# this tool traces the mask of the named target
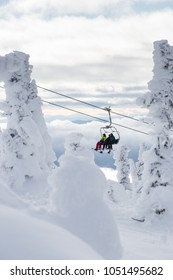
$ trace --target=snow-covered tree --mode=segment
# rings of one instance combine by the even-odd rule
[[[164,213],[166,211],[171,209],[172,207],[169,203],[169,196],[173,194],[173,188],[172,184],[173,180],[172,164],[173,160],[173,141],[172,137],[173,119],[173,47],[170,46],[166,40],[154,42],[154,58],[153,79],[148,83],[149,92],[142,98],[138,100],[139,104],[149,109],[149,115],[153,122],[153,130],[151,140],[151,148],[143,152],[142,156],[143,166],[141,181],[142,191],[140,199],[138,202],[138,206],[135,211],[137,215],[141,215],[143,220],[145,220],[147,216]]]
[[[107,181],[103,173],[94,162],[94,156],[92,152],[85,148],[87,143],[82,134],[78,133],[73,133],[68,135],[65,142],[65,153],[59,160],[59,168],[56,169],[52,180],[54,192],[51,196],[55,206],[55,218],[61,226],[67,229],[87,243],[99,253],[104,259],[119,259],[121,255],[121,248],[118,233],[113,215],[106,203],[104,199],[107,188]]]
[[[130,172],[132,180],[132,186],[133,190],[132,190],[134,195],[140,193],[142,188],[141,181],[142,183],[142,177],[144,166],[144,162],[142,158],[142,154],[149,149],[148,145],[145,143],[144,143],[140,144],[138,159],[137,163],[136,161],[135,163],[131,158],[130,161]]]
[[[50,139],[48,135],[41,108],[41,101],[37,94],[37,90],[35,82],[31,78],[32,67],[29,63],[29,55],[24,54],[24,53],[16,51],[0,58],[0,80],[4,82],[4,86],[6,95],[6,100],[4,103],[4,109],[7,120],[7,128],[2,132],[1,139],[1,154],[0,165],[1,175],[13,189],[20,189],[27,178],[39,177],[46,174],[48,175],[52,164],[55,159],[54,153],[51,147]]]
[[[125,190],[128,189],[130,189],[130,177],[129,179],[130,171],[130,167],[128,155],[129,151],[128,147],[124,145],[123,145],[116,149],[116,150],[114,154],[115,164],[116,162],[117,178],[120,185],[124,186]]]
[[[131,186],[132,184],[132,194],[135,196],[137,189],[138,184],[138,180],[137,171],[136,164],[133,159],[129,159],[130,169],[130,171],[132,183]]]
[[[142,154],[149,149],[148,145],[146,143],[142,143],[140,146],[139,151],[138,162],[137,160],[136,167],[136,172],[138,180],[138,182],[140,182],[142,178],[142,174],[144,169],[144,162],[142,158]]]

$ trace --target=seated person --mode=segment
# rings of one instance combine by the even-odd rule
[[[103,134],[100,140],[100,141],[97,142],[95,150],[100,150],[102,145],[104,145],[106,138],[106,134]]]
[[[106,139],[103,145],[103,151],[106,146],[106,149],[109,149],[109,154],[112,148],[112,145],[117,143],[117,142],[113,134],[112,133],[110,134],[109,135]]]

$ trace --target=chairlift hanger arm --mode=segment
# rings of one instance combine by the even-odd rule
[[[109,118],[109,122],[110,122],[109,126],[110,128],[112,124],[111,111],[110,105],[109,107],[105,107],[105,109],[108,113]]]

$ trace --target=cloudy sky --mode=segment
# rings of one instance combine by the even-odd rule
[[[0,55],[4,55],[14,50],[22,51],[30,55],[30,62],[34,67],[32,76],[36,81],[38,85],[65,93],[78,98],[85,98],[85,100],[102,106],[113,105],[114,110],[128,114],[133,115],[137,113],[135,105],[135,98],[147,90],[147,84],[152,77],[152,71],[153,63],[152,59],[153,43],[156,40],[167,39],[169,44],[173,45],[173,38],[172,34],[173,26],[173,0],[62,0],[0,0],[0,32],[1,36],[0,51]],[[58,96],[40,90],[40,95],[45,99],[55,101]],[[61,104],[75,106],[66,100],[60,99]]]

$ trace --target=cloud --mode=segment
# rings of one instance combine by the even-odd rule
[[[123,0],[125,1],[117,0],[90,0],[86,1],[76,0],[43,0],[39,1],[29,0],[22,1],[18,0],[12,0],[7,2],[7,6],[3,5],[1,9],[3,11],[2,16],[5,11],[11,12],[16,16],[20,16],[34,14],[40,15],[42,17],[49,19],[52,17],[63,16],[67,15],[80,16],[86,16],[93,17],[97,16],[101,14],[105,16],[113,16],[117,15],[121,13],[127,13],[131,10],[131,6],[133,6],[133,0]]]
[[[118,106],[124,107],[125,99],[131,108],[133,103],[135,109],[135,95],[145,92],[147,87],[147,83],[151,80],[153,64],[152,58],[153,44],[154,40],[166,39],[173,45],[172,39],[173,19],[173,10],[169,9],[163,11],[137,14],[133,9],[134,5],[139,0],[127,1],[99,0],[87,1],[50,1],[45,0],[41,1],[35,1],[31,0],[27,1],[11,0],[5,5],[0,6],[1,46],[0,56],[15,50],[22,51],[30,55],[30,62],[34,67],[32,76],[39,85],[43,86],[70,94],[83,97],[100,104],[111,102]],[[108,11],[111,5],[116,5],[116,10],[123,16],[115,17],[104,17],[104,9]],[[128,13],[121,13],[126,6]],[[119,8],[123,1],[124,8]],[[147,1],[148,5],[155,1]],[[47,99],[51,95],[47,95]]]
[[[36,28],[36,37],[33,33],[33,37],[34,53],[32,55],[32,60],[37,62],[34,65],[38,79],[42,82],[46,79],[57,81],[59,85],[66,83],[67,87],[82,83],[86,85],[98,87],[103,85],[112,86],[119,88],[123,86],[133,85],[144,86],[152,77],[152,68],[153,64],[152,59],[153,41],[166,38],[171,44],[172,38],[172,21],[173,11],[158,13],[142,16],[135,16],[117,21],[100,18],[90,20],[83,18],[62,18],[58,20],[54,20],[50,23],[44,26],[44,34],[39,36]],[[43,47],[39,48],[39,40]],[[40,74],[42,73],[42,79]]]
[[[172,0],[135,0],[135,2],[142,2],[148,4],[155,4],[164,3],[166,5],[170,4],[171,2],[172,4]]]
[[[90,0],[86,1],[76,0],[39,0],[41,1],[27,0],[23,1],[19,0],[10,0],[8,1],[1,1],[2,5],[0,11],[1,17],[9,18],[12,15],[16,17],[31,16],[37,16],[48,20],[53,17],[64,16],[84,16],[92,18],[100,15],[110,18],[119,17],[140,11],[141,12],[146,10],[148,11],[159,10],[168,7],[172,7],[171,0],[108,0]]]

